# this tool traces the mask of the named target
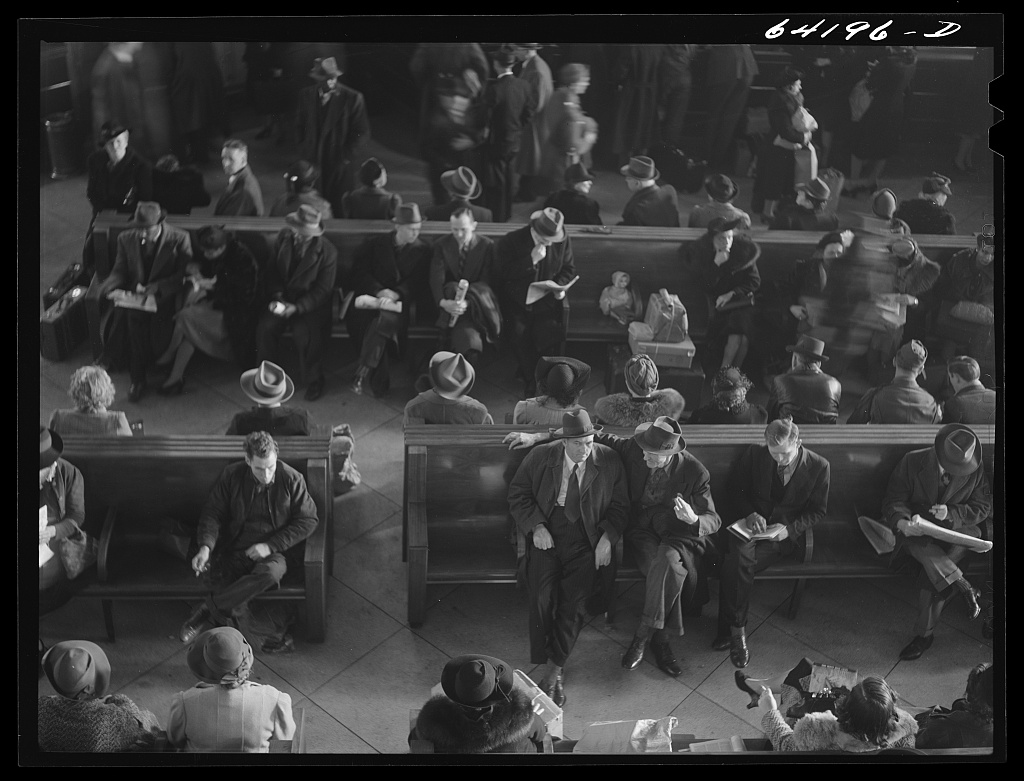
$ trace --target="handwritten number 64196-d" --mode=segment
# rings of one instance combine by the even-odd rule
[[[944,26],[934,33],[923,33],[924,37],[934,38],[947,36],[959,30],[962,26],[956,23],[939,21]],[[857,21],[844,26],[847,33],[845,40],[849,41],[857,34],[871,28],[871,23],[864,21]],[[886,39],[888,34],[886,30],[893,22],[889,20],[871,30],[868,36],[870,40],[879,41]],[[804,25],[788,32],[805,38],[824,24],[826,19],[822,19],[812,26]],[[774,39],[786,33],[785,26],[791,20],[787,18],[765,32],[766,39]],[[834,24],[819,35],[823,39],[839,27],[839,24]]]

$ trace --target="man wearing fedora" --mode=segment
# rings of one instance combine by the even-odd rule
[[[953,397],[946,401],[943,408],[942,423],[983,424],[995,424],[997,407],[997,391],[986,388],[980,380],[981,372],[979,363],[972,357],[965,355],[952,357],[947,363],[948,382],[954,393]]]
[[[838,230],[839,221],[836,213],[826,210],[832,193],[829,185],[819,177],[795,186],[796,193],[795,200],[786,202],[775,211],[768,227],[773,230],[788,230],[825,232]]]
[[[838,424],[838,414],[842,388],[838,380],[822,371],[821,364],[830,358],[824,354],[824,341],[802,334],[796,344],[787,346],[786,350],[792,354],[791,368],[784,374],[778,375],[773,379],[767,405],[769,420],[790,417],[796,424]]]
[[[905,200],[899,204],[894,216],[904,221],[914,235],[925,234],[956,235],[955,216],[945,208],[945,203],[951,194],[951,179],[933,172],[922,181],[921,189],[916,198]]]
[[[627,524],[629,503],[625,469],[614,450],[595,443],[594,436],[602,430],[592,424],[588,411],[581,409],[563,414],[563,425],[550,434],[556,441],[536,446],[524,458],[509,486],[509,508],[519,533],[526,537],[525,571],[529,597],[530,663],[547,665],[539,685],[560,708],[565,705],[563,670],[584,622],[587,599],[595,592],[600,570],[612,563],[613,549]]]
[[[628,189],[633,193],[629,201],[625,205],[620,225],[662,227],[680,227],[677,192],[672,185],[658,186],[655,181],[661,176],[650,156],[630,157],[629,163],[620,169],[620,173],[625,177]]]
[[[301,157],[317,166],[321,173],[321,191],[331,204],[335,216],[343,213],[342,195],[355,188],[355,177],[352,163],[361,147],[370,136],[370,127],[364,99],[361,93],[340,83],[342,73],[334,56],[315,60],[309,76],[319,83],[302,89],[298,96],[297,117],[297,134]]]
[[[688,228],[706,228],[712,220],[719,217],[728,222],[739,219],[739,227],[749,231],[752,221],[747,213],[733,205],[733,201],[738,194],[738,187],[728,176],[718,173],[714,173],[706,176],[704,180],[704,187],[708,200],[707,204],[698,204],[693,207],[688,218]]]
[[[180,642],[191,643],[207,624],[225,625],[248,613],[249,600],[276,586],[290,569],[302,570],[301,542],[312,534],[318,523],[317,510],[301,473],[278,459],[278,445],[267,432],[257,431],[246,436],[244,444],[245,459],[225,467],[200,513],[196,535],[198,550],[190,563],[197,576],[212,569],[206,581],[211,593],[178,630]],[[265,652],[290,650],[292,646],[285,609],[276,603],[266,609],[272,627],[264,644]]]
[[[331,322],[333,293],[337,271],[337,250],[324,236],[320,212],[303,203],[297,211],[285,216],[286,227],[278,233],[272,255],[265,272],[265,281],[269,302],[257,325],[257,359],[279,362],[277,356],[281,336],[287,327],[291,326],[302,378],[307,384],[306,400],[316,400],[323,394],[325,378],[322,362]]]
[[[257,405],[250,410],[235,413],[225,435],[247,435],[255,431],[264,431],[273,436],[305,436],[310,434],[309,414],[305,409],[283,405],[294,395],[294,383],[281,367],[269,361],[262,361],[258,367],[241,373],[240,384],[243,393]]]
[[[736,667],[746,667],[750,657],[746,641],[745,629],[755,574],[781,558],[803,549],[803,533],[820,521],[826,514],[830,483],[830,465],[828,461],[802,445],[798,426],[789,418],[769,422],[764,434],[764,444],[752,444],[744,452],[730,474],[726,493],[730,517],[745,520],[747,529],[756,534],[783,526],[777,536],[769,540],[746,540],[733,533],[723,533],[725,548],[720,583],[717,631],[712,647],[716,650],[730,649],[730,659]]]
[[[454,212],[463,209],[469,209],[474,220],[478,222],[494,222],[492,210],[470,202],[480,197],[483,191],[482,187],[476,175],[469,167],[460,166],[455,169],[446,171],[440,175],[440,183],[450,200],[446,203],[432,206],[425,209],[423,213],[425,219],[429,221],[440,221],[449,219]]]
[[[449,661],[443,666],[440,683],[443,693],[431,697],[422,707],[409,737],[410,746],[416,741],[429,741],[434,754],[520,753],[541,752],[547,729],[542,719],[534,713],[529,694],[515,685],[515,672],[511,665],[495,657],[479,654],[464,654]]]
[[[942,409],[933,396],[918,384],[918,376],[923,376],[928,352],[924,345],[918,340],[911,340],[900,348],[893,359],[895,377],[889,384],[869,389],[857,404],[846,423],[853,424],[938,424],[942,417]]]
[[[533,373],[539,356],[563,354],[562,344],[565,338],[564,291],[554,291],[531,304],[526,303],[531,283],[551,280],[560,285],[566,284],[576,276],[571,239],[565,232],[563,214],[556,209],[547,208],[532,213],[529,224],[506,234],[498,241],[496,250],[497,276],[500,281],[499,299],[506,326],[525,386],[525,398],[537,395]]]
[[[437,325],[441,330],[442,346],[464,355],[471,364],[476,364],[484,348],[485,342],[495,343],[500,335],[501,314],[493,284],[495,245],[493,240],[476,232],[477,224],[470,209],[462,208],[452,213],[449,219],[451,232],[434,242],[430,266],[429,279],[432,300],[437,302],[440,310]],[[469,283],[462,300],[457,300],[461,280]]]
[[[228,139],[223,146],[221,154],[222,168],[228,179],[225,189],[216,203],[213,214],[217,216],[263,216],[265,212],[261,188],[257,178],[248,164],[248,149],[245,143],[237,139]]]
[[[333,218],[333,212],[329,203],[315,187],[320,175],[318,169],[311,163],[305,160],[298,160],[290,165],[284,175],[287,190],[271,207],[269,216],[283,217],[290,213],[297,211],[300,205],[307,204],[321,213],[321,219],[328,220]]]
[[[947,599],[955,593],[963,594],[971,619],[980,616],[979,593],[967,580],[957,564],[967,552],[967,548],[930,537],[918,521],[923,519],[945,528],[976,538],[983,538],[982,527],[990,517],[992,506],[991,490],[982,465],[982,443],[969,427],[959,424],[947,424],[938,431],[933,447],[909,452],[903,457],[890,477],[883,504],[883,520],[896,534],[895,556],[909,553],[921,566],[918,618],[914,625],[915,636],[900,653],[900,659],[916,660],[934,643],[933,632]]]
[[[151,165],[129,145],[130,131],[121,122],[107,121],[100,130],[99,148],[89,155],[87,162],[87,196],[94,212],[113,210],[118,213],[132,214],[138,201],[150,201],[153,197],[153,171]]]
[[[516,58],[522,63],[518,78],[525,81],[530,87],[534,102],[533,107],[534,115],[529,125],[524,131],[523,140],[517,160],[517,172],[519,176],[519,185],[515,200],[521,202],[531,202],[539,195],[542,148],[547,139],[549,129],[545,121],[545,110],[554,93],[554,86],[551,70],[547,63],[539,56],[538,51],[542,46],[538,43],[512,43]]]
[[[115,264],[99,292],[107,298],[115,289],[141,293],[155,298],[157,310],[153,312],[111,306],[104,318],[103,331],[106,335],[100,363],[109,366],[120,362],[126,340],[129,354],[130,385],[128,397],[131,402],[138,402],[146,389],[147,369],[166,348],[173,332],[173,323],[186,265],[192,261],[193,255],[189,234],[164,222],[167,213],[156,202],[145,201],[138,203],[131,229],[118,233]]]
[[[392,222],[395,227],[391,232],[368,237],[355,252],[351,283],[356,295],[368,295],[385,301],[402,303],[401,312],[378,309],[349,308],[348,323],[360,340],[360,356],[351,390],[357,394],[363,394],[367,381],[375,395],[383,395],[390,388],[390,368],[389,345],[398,343],[399,334],[408,328],[411,303],[415,301],[432,311],[432,305],[428,298],[431,249],[419,236],[422,224],[419,206],[411,202],[402,204]]]
[[[409,425],[411,418],[421,418],[427,424],[493,424],[493,420],[485,405],[468,395],[475,381],[475,369],[462,355],[441,350],[433,355],[429,363],[429,376],[431,387],[421,392],[407,403],[404,410],[403,427]]]
[[[360,167],[358,177],[361,186],[345,194],[342,198],[343,210],[341,216],[346,219],[390,220],[394,218],[402,201],[401,195],[384,190],[388,180],[387,172],[383,164],[374,156],[364,161]]]
[[[566,167],[564,187],[551,194],[544,203],[544,208],[553,208],[562,213],[566,224],[603,225],[599,203],[589,195],[593,182],[593,177],[581,161]]]
[[[486,126],[486,139],[481,146],[483,197],[485,205],[492,210],[495,222],[507,222],[512,212],[513,197],[517,188],[516,160],[523,142],[523,137],[534,117],[537,98],[526,80],[514,78],[512,67],[517,60],[514,50],[506,44],[489,56],[496,76],[487,82],[482,99],[484,114],[488,119]]]
[[[39,529],[39,545],[49,547],[51,557],[39,567],[39,609],[41,615],[54,610],[69,600],[71,596],[68,580],[59,554],[61,540],[76,534],[85,523],[84,479],[79,469],[62,458],[63,446],[62,438],[54,431],[40,424],[39,508],[45,508],[46,524]]]

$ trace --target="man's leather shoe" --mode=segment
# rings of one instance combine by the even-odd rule
[[[921,657],[924,652],[932,646],[934,639],[933,634],[926,637],[920,636],[915,636],[911,642],[900,652],[899,657],[903,660],[915,660]]]
[[[741,668],[746,667],[749,662],[750,656],[746,642],[745,633],[731,636],[730,655],[731,660],[735,667]]]
[[[980,592],[972,587],[967,588],[969,589],[962,590],[967,606],[968,612],[972,620],[978,618],[981,612],[981,607],[978,600],[981,596]]]
[[[564,690],[563,676],[559,672],[550,684],[545,688],[545,692],[551,698],[555,705],[561,708],[564,706],[567,700]]]
[[[630,670],[635,669],[641,662],[643,658],[646,639],[635,635],[629,647],[623,656],[621,663],[623,668]]]
[[[184,622],[179,631],[179,640],[183,643],[191,643],[195,638],[203,629],[204,625],[211,615],[205,603],[199,608]]]
[[[660,641],[652,640],[651,647],[657,666],[664,672],[673,677],[678,677],[682,672],[678,664],[668,639]]]
[[[134,403],[139,401],[146,390],[146,384],[143,380],[139,382],[132,382],[129,387],[128,400]]]
[[[350,389],[355,395],[364,395],[365,376],[361,375],[357,375],[354,379]]]
[[[305,400],[312,401],[319,399],[323,395],[325,384],[325,379],[321,377],[309,384],[305,393]]]
[[[717,651],[726,650],[731,647],[731,637],[727,634],[721,634],[716,636],[712,642],[712,648]]]

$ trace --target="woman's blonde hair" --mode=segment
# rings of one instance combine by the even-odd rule
[[[88,365],[79,368],[73,373],[68,391],[78,410],[85,412],[96,412],[108,407],[113,403],[115,395],[115,387],[108,373],[101,367],[94,365]]]

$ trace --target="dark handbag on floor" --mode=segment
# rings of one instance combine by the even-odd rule
[[[96,538],[86,533],[75,523],[75,532],[61,540],[59,551],[61,561],[68,579],[74,579],[96,563],[98,555],[98,542]]]
[[[43,295],[43,303],[44,309],[48,309],[75,286],[88,286],[94,270],[94,252],[92,239],[96,217],[99,212],[94,212],[86,236],[82,256],[82,262],[71,263]]]

